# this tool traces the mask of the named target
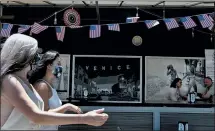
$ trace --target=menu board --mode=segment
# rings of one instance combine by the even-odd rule
[[[215,73],[215,65],[214,67],[215,63],[215,53],[214,49],[207,49],[205,50],[205,54],[206,68],[206,76],[208,76],[212,78],[212,79],[214,83],[214,79],[215,75],[214,77]]]

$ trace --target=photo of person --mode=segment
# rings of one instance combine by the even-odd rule
[[[142,61],[142,57],[138,56],[111,56],[89,55],[73,55],[73,67],[72,92],[71,92],[73,101],[74,100],[87,99],[88,101],[99,102],[107,102],[114,103],[112,102],[129,103],[141,103],[142,101]]]
[[[171,57],[163,57],[147,56],[145,59],[145,99],[146,103],[188,103],[188,98],[187,98],[189,93],[195,93],[196,95],[196,99],[201,100],[199,99],[203,100],[196,94],[201,94],[205,92],[204,77],[205,79],[205,59],[203,58],[199,58]]]
[[[55,80],[53,85],[57,92],[59,96],[62,101],[68,101],[67,98],[69,98],[69,79],[70,75],[69,77],[70,71],[70,55],[64,54],[60,54],[60,59],[57,63],[57,65],[54,71],[55,77],[56,75],[56,80]]]
[[[206,68],[206,76],[210,76],[210,77],[214,83],[215,73],[215,51],[211,49],[207,49],[205,50],[205,54]]]

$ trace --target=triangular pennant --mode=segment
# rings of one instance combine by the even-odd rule
[[[186,28],[184,29],[189,29],[195,27],[196,27],[196,23],[193,21],[191,17],[187,16],[188,17],[184,17],[180,18],[180,20],[184,26]]]
[[[136,23],[140,17],[129,17],[127,18],[126,19],[126,23]]]
[[[47,26],[43,26],[37,23],[34,23],[34,25],[32,25],[31,29],[31,33],[38,34],[47,29],[49,27]]]
[[[89,33],[89,37],[92,38],[97,38],[101,36],[101,25],[91,25],[90,28]]]
[[[146,20],[144,21],[148,29],[150,29],[158,25],[159,25],[159,21],[155,20]]]
[[[202,14],[197,16],[203,28],[207,28],[213,25],[213,22],[211,18],[206,14]]]
[[[13,28],[13,24],[4,23],[6,24],[2,24],[2,30],[1,28],[0,36],[5,37],[9,37],[12,29]]]
[[[115,31],[120,31],[120,27],[119,24],[108,24],[108,30]]]
[[[65,27],[63,26],[59,27],[55,27],[56,31],[57,40],[62,41],[62,43],[65,35]]]
[[[30,27],[29,25],[19,25],[20,27],[18,29],[18,33],[22,33],[28,30]]]
[[[177,22],[174,18],[167,18],[169,19],[164,19],[164,21],[166,25],[168,30],[175,28],[178,28],[179,26]]]

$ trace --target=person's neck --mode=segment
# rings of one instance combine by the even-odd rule
[[[18,71],[14,73],[14,74],[22,79],[27,80],[28,80],[27,77],[27,73],[23,71]]]
[[[53,78],[48,74],[46,74],[43,78],[44,80],[51,84],[53,82]]]
[[[210,89],[213,84],[212,82],[209,86],[206,87],[209,89]]]

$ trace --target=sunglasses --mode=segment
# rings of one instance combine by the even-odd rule
[[[40,55],[38,54],[40,53],[36,53],[32,60],[30,61],[30,65],[36,65],[41,59]]]

